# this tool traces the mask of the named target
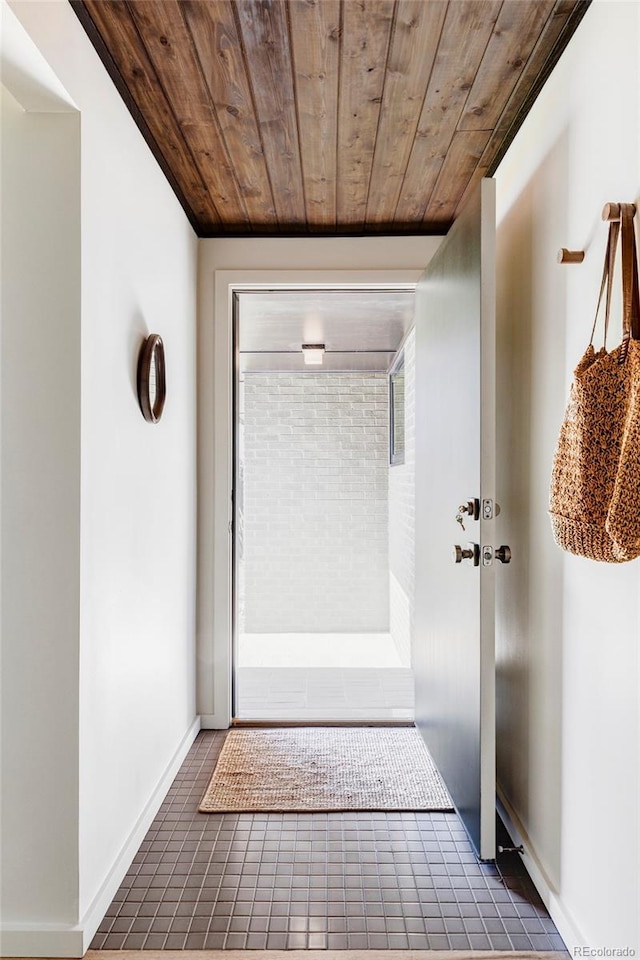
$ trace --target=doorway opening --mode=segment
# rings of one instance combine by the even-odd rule
[[[236,722],[412,722],[414,717],[412,658],[414,465],[413,460],[413,286],[382,289],[244,289],[234,293],[233,717]]]

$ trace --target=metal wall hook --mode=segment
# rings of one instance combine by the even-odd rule
[[[561,248],[557,256],[557,263],[579,263],[583,262],[585,254],[582,250],[578,251]]]
[[[618,202],[611,202],[605,204],[602,211],[602,221],[618,221],[621,217],[621,204]],[[633,217],[636,213],[636,208],[635,204],[629,204],[633,211]]]

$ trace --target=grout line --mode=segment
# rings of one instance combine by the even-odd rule
[[[322,949],[493,949],[517,951],[562,950],[562,942],[517,857],[507,856],[497,865],[478,864],[455,813],[199,814],[197,808],[227,731],[200,732],[142,846],[112,906],[92,949],[110,943],[109,952],[145,944],[148,949],[309,949],[323,943]],[[189,857],[171,864],[171,874],[140,873],[148,865],[167,866],[170,852]],[[154,913],[141,934],[131,931],[144,903]],[[176,885],[174,902],[164,897],[171,881]],[[161,898],[150,907],[145,897],[152,890]],[[152,930],[153,920],[161,920],[166,932]],[[151,887],[152,881],[166,876],[166,886]],[[126,927],[129,932],[112,933],[113,925]],[[138,878],[149,886],[130,886]],[[177,863],[186,873],[176,873]],[[194,932],[193,925],[207,928]]]

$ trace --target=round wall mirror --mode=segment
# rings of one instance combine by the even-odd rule
[[[137,375],[137,390],[140,407],[145,420],[152,423],[156,423],[161,419],[166,397],[165,359],[163,341],[159,335],[151,334],[144,342],[139,353]]]

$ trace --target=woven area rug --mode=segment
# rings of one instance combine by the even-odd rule
[[[212,778],[199,809],[204,813],[234,812],[387,811],[447,811],[453,809],[451,800],[419,733],[415,728],[379,728],[302,727],[298,728],[231,730],[227,736]]]

